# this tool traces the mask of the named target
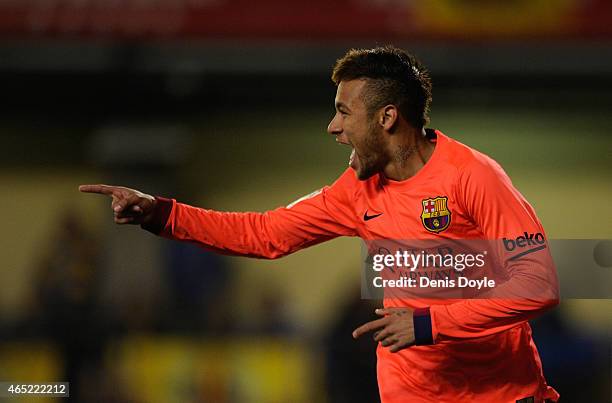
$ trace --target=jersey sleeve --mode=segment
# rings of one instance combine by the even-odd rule
[[[223,212],[195,207],[167,199],[159,198],[153,222],[143,228],[167,238],[195,243],[205,248],[224,254],[273,259],[287,255],[303,248],[341,236],[356,236],[355,215],[352,210],[355,189],[354,185],[355,179],[351,171],[347,170],[336,182],[298,200],[288,206],[265,212]]]
[[[513,185],[503,169],[493,160],[484,157],[470,163],[460,174],[457,191],[459,203],[480,230],[484,239],[488,240],[497,258],[497,264],[506,277],[506,281],[496,287],[487,298],[467,299],[446,305],[435,305],[415,311],[415,333],[418,345],[446,340],[472,338],[489,335],[511,328],[540,314],[558,303],[558,282],[555,268],[548,247],[544,231],[533,209]]]

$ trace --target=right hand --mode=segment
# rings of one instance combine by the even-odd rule
[[[112,197],[111,207],[114,214],[114,222],[117,224],[146,224],[151,220],[156,204],[156,199],[152,196],[130,188],[99,184],[95,185],[83,185],[79,186],[79,191],[86,193],[94,193],[106,195]]]

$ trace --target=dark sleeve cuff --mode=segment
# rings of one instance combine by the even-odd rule
[[[413,318],[415,338],[415,345],[429,345],[433,344],[432,325],[430,313],[430,308],[428,307],[426,308],[421,308],[414,310],[413,314]]]
[[[165,227],[172,210],[173,205],[173,201],[170,199],[155,196],[156,204],[151,220],[148,223],[140,225],[142,226],[140,227],[156,235],[158,235],[162,232]]]

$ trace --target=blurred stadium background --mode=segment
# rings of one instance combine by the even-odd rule
[[[535,207],[551,239],[611,238],[612,98],[612,3],[602,0],[427,1],[387,0],[292,1],[196,0],[0,0],[0,85],[4,105],[0,111],[0,207],[4,229],[0,233],[0,381],[71,381],[73,401],[144,402],[376,402],[374,342],[351,340],[350,330],[371,318],[375,303],[359,300],[359,240],[339,239],[273,262],[210,255],[196,248],[158,239],[135,228],[114,227],[107,199],[77,193],[78,184],[100,182],[126,185],[198,205],[225,210],[264,210],[283,205],[334,180],[347,164],[348,149],[337,146],[324,130],[333,113],[334,88],[329,78],[331,66],[348,48],[393,43],[417,54],[430,69],[435,87],[431,126],[491,155],[503,165],[519,189]],[[611,402],[611,300],[564,300],[557,310],[532,323],[548,380],[562,394],[562,402]]]

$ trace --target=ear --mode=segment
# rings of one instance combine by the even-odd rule
[[[379,123],[385,130],[389,131],[393,128],[396,123],[398,119],[398,111],[395,105],[390,104],[382,108],[379,115]]]

